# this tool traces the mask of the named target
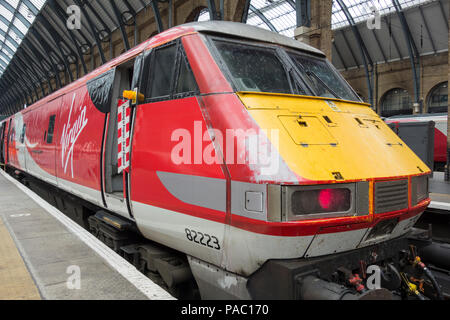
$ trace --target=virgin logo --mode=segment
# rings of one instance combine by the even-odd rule
[[[61,153],[62,157],[62,166],[64,170],[64,173],[66,173],[70,160],[71,174],[72,178],[74,177],[73,170],[73,158],[74,146],[81,133],[88,123],[88,119],[86,119],[86,106],[78,108],[80,111],[75,121],[71,124],[72,112],[76,94],[74,94],[67,123],[64,125],[62,133],[61,142],[62,149]]]

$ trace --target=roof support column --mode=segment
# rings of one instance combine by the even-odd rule
[[[332,55],[332,32],[331,27],[332,5],[332,0],[315,1],[307,0],[296,0],[294,5],[297,15],[297,27],[294,32],[294,36],[298,40],[308,44],[324,52],[328,59],[331,61]]]

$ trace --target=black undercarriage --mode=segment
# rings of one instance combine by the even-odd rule
[[[450,299],[450,246],[446,244],[438,244],[432,241],[429,232],[415,228],[411,233],[403,237],[343,253],[308,259],[272,260],[265,263],[248,281],[248,288],[253,299],[287,300],[314,299],[334,300],[347,299],[446,299]],[[368,289],[368,282],[372,274],[367,272],[369,266],[378,266],[380,271],[380,289]],[[436,279],[439,289],[435,288],[429,273]]]
[[[248,278],[247,289],[252,299],[261,300],[324,300],[358,299],[450,299],[450,245],[434,242],[430,232],[414,228],[411,233],[403,237],[347,252],[314,258],[267,261],[261,268]],[[143,237],[133,222],[111,213],[84,200],[22,172],[9,168],[10,173],[48,202],[95,235],[99,239],[135,266],[140,271],[179,299],[198,299],[200,294],[186,257],[181,253],[148,240]],[[370,288],[371,273],[367,271],[369,266],[375,266],[380,270],[379,288]]]

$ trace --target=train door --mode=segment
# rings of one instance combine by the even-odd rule
[[[20,135],[20,127],[19,129],[17,123],[16,119],[17,115],[16,115],[11,119],[10,124],[10,130],[8,140],[9,138],[8,147],[8,152],[9,164],[14,167],[16,168],[20,168],[18,157],[18,153],[17,138],[18,131]]]
[[[26,154],[27,152],[25,143],[26,129],[26,125],[23,120],[23,115],[19,113],[16,118],[18,121],[17,126],[16,139],[16,143],[18,155],[18,162],[20,167],[22,171],[27,171],[26,160]]]
[[[30,149],[30,155],[35,161],[38,167],[34,167],[35,172],[38,172],[42,179],[50,183],[55,184],[57,183],[56,179],[55,164],[56,151],[55,126],[57,122],[57,114],[55,106],[54,108],[55,100],[47,107],[48,112],[41,111],[41,113],[35,112],[34,113],[33,117],[37,117],[37,123],[44,124],[34,128],[38,131],[35,136],[36,138],[35,144],[37,144],[37,148]]]
[[[5,146],[5,139],[6,125],[6,121],[5,121],[1,123],[0,128],[0,165],[4,165],[5,163],[5,156],[4,152]]]
[[[123,91],[128,90],[133,87],[133,77],[135,66],[135,61],[141,61],[141,56],[135,60],[128,61],[117,67],[115,71],[114,80],[112,91],[112,105],[107,117],[107,127],[104,147],[103,168],[104,183],[103,188],[105,197],[105,201],[108,209],[121,214],[126,217],[132,218],[131,208],[128,201],[128,170],[121,170],[119,165],[118,136],[118,118],[122,115],[119,115],[119,106],[126,102],[123,96]]]
[[[221,165],[215,162],[211,163],[202,155],[213,153],[213,139],[211,135],[215,133],[208,125],[199,102],[199,90],[181,41],[179,39],[153,49],[143,62],[143,73],[140,87],[145,101],[137,104],[131,152],[131,198],[133,206],[133,213],[141,231],[147,238],[161,241],[166,245],[176,249],[219,264],[222,258],[226,216],[226,181]],[[220,140],[218,132],[216,141]]]
[[[8,165],[10,164],[10,152],[9,148],[10,144],[11,124],[12,123],[11,118],[7,121],[7,123],[5,137],[5,152],[4,150],[5,156],[5,164]]]

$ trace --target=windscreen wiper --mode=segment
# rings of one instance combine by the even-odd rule
[[[318,81],[333,95],[338,99],[342,99],[341,100],[343,99],[333,90],[318,76],[313,72],[307,69],[306,74],[311,77],[312,75]]]

